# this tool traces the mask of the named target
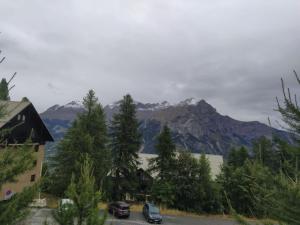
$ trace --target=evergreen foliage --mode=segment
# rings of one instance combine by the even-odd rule
[[[54,217],[60,225],[98,225],[104,225],[106,218],[106,213],[103,217],[99,215],[98,204],[101,199],[101,192],[95,190],[96,184],[96,180],[93,174],[93,162],[87,154],[84,158],[83,163],[81,166],[81,171],[79,179],[75,179],[74,174],[73,174],[70,185],[69,185],[66,193],[67,197],[71,199],[74,204],[65,204],[60,206],[54,213]]]
[[[150,160],[149,163],[149,172],[156,175],[153,175],[157,178],[154,182],[151,192],[153,197],[156,202],[164,207],[168,207],[173,206],[176,197],[175,194],[175,186],[173,178],[175,174],[175,163],[176,161],[175,146],[172,140],[171,135],[170,129],[165,125],[157,138],[156,151],[158,155],[157,157]]]
[[[283,96],[283,105],[281,105],[278,99],[279,98],[275,98],[277,99],[278,109],[277,109],[280,113],[282,117],[282,120],[288,125],[288,129],[291,131],[297,133],[295,134],[300,134],[300,110],[298,104],[297,97],[296,93],[293,97],[292,95],[289,88],[286,89],[283,79],[281,79]],[[294,70],[294,74],[298,84],[300,85],[300,81],[299,77],[296,72]]]
[[[66,203],[64,204],[60,204],[57,209],[53,212],[53,216],[54,220],[59,224],[57,225],[74,225],[75,221],[75,207],[70,203]]]
[[[0,204],[0,224],[3,225],[13,225],[22,220],[26,217],[29,211],[28,209],[28,205],[32,202],[37,193],[39,189],[39,184],[35,184],[35,185],[26,188],[21,192],[17,193],[10,199],[6,201],[1,201]]]
[[[199,160],[193,157],[191,153],[184,151],[179,154],[177,161],[176,162],[176,170],[175,174],[173,178],[173,182],[176,187],[176,191],[174,207],[175,207],[181,210],[190,211],[200,213],[216,213],[220,211],[221,207],[219,203],[219,197],[217,185],[212,181],[209,162],[204,154],[202,154]]]
[[[52,164],[52,184],[51,190],[56,194],[62,196],[67,188],[67,186],[70,181],[72,174],[75,174],[75,177],[78,177],[80,173],[80,166],[82,163],[82,155],[87,154],[93,159],[94,167],[94,173],[96,181],[95,181],[98,188],[103,188],[104,180],[111,166],[111,162],[110,151],[107,145],[108,141],[106,124],[104,112],[102,107],[95,95],[94,91],[90,90],[86,97],[84,98],[83,103],[85,110],[74,122],[61,142],[59,143],[56,156],[51,160]]]
[[[176,197],[175,194],[175,186],[171,183],[166,181],[160,180],[155,180],[153,184],[152,189],[151,191],[153,200],[162,207],[164,208],[168,207],[172,207],[174,203]]]
[[[162,131],[157,138],[156,151],[158,155],[157,157],[149,161],[149,171],[153,173],[157,173],[157,176],[160,180],[169,182],[174,174],[175,166],[176,155],[175,150],[176,150],[175,145],[172,140],[170,129],[165,125]]]
[[[133,193],[136,188],[138,182],[136,176],[138,165],[138,152],[141,146],[141,135],[139,131],[139,124],[136,115],[136,107],[132,98],[130,95],[126,95],[121,102],[120,105],[119,113],[115,114],[111,123],[110,132],[113,164],[112,169],[114,177],[112,198],[120,200],[125,198],[125,193]]]
[[[21,101],[24,102],[30,102],[28,98],[27,97],[23,97]]]
[[[274,136],[273,143],[265,138],[262,138],[255,143],[253,147],[254,158],[250,161],[248,160],[242,165],[235,168],[228,163],[223,167],[221,176],[219,178],[219,182],[221,183],[228,200],[229,211],[233,212],[239,224],[248,224],[239,214],[269,217],[278,221],[275,224],[300,225],[300,194],[299,169],[299,146],[292,146]],[[296,94],[292,99],[290,90],[285,88],[283,80],[282,81],[282,87],[284,102],[281,106],[277,98],[278,110],[281,114],[284,122],[288,125],[288,129],[298,135],[300,135],[300,110],[298,106]],[[300,81],[298,75],[294,72],[297,80],[300,85]],[[262,224],[274,224],[271,222],[262,222]]]
[[[33,167],[34,156],[33,155],[33,148],[28,145],[24,144],[24,145],[19,147],[17,152],[15,148],[7,146],[5,149],[1,149],[0,154],[0,187],[1,189],[2,185],[8,182],[14,182],[16,177],[21,174],[30,169]]]
[[[200,213],[200,212],[213,213],[219,212],[221,207],[219,203],[219,197],[217,185],[212,181],[210,167],[208,160],[203,153],[198,161],[191,153],[186,151],[181,151],[177,157],[176,154],[176,149],[171,137],[171,133],[168,127],[165,125],[157,140],[156,150],[158,154],[158,156],[150,161],[150,170],[155,177],[154,184],[152,188],[152,196],[155,201],[163,206],[166,206],[182,210]]]
[[[0,100],[4,100],[5,101],[10,100],[9,93],[8,83],[5,78],[2,78],[1,82],[0,83]]]
[[[227,161],[228,165],[229,165],[235,168],[240,167],[243,165],[246,160],[250,158],[250,157],[246,148],[244,147],[242,147],[238,149],[234,148],[230,150]]]
[[[199,186],[200,188],[198,176],[200,171],[198,160],[192,157],[191,153],[182,151],[178,157],[178,159],[176,162],[176,172],[174,173],[173,182],[176,186],[176,197],[174,205],[178,207],[179,209],[187,211],[201,211],[201,206],[202,202],[198,202],[199,199],[197,195],[201,196]]]
[[[266,213],[263,209],[259,201],[264,198],[267,194],[262,188],[268,188],[274,185],[273,177],[269,169],[265,167],[259,162],[254,161],[246,160],[243,166],[235,168],[231,166],[225,165],[222,170],[222,172],[218,179],[223,189],[231,203],[232,207],[236,210],[236,212],[247,216],[256,217],[262,217],[266,215]],[[226,211],[229,212],[230,210],[227,206],[227,199],[224,198],[223,201],[224,206],[226,206]]]
[[[270,169],[275,172],[275,171],[278,172],[278,168],[280,167],[279,162],[280,162],[279,158],[280,152],[282,150],[278,149],[279,150],[274,149],[274,146],[273,146],[271,141],[265,137],[261,137],[260,139],[254,142],[253,147],[253,151],[255,160],[259,162]]]

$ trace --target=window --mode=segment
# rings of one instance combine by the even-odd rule
[[[33,164],[34,167],[37,166],[37,160],[35,160],[34,159]]]
[[[25,115],[22,116],[22,120],[24,123],[25,119]]]
[[[39,145],[35,145],[34,148],[35,152],[38,152],[39,150]]]
[[[36,177],[36,175],[35,174],[31,175],[31,177],[30,182],[34,182]]]
[[[21,120],[21,116],[22,115],[18,114],[17,119],[18,121]]]

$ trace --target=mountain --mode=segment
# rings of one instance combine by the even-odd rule
[[[275,129],[256,121],[248,122],[239,121],[223,115],[219,114],[215,108],[214,108],[204,100],[198,100],[191,98],[175,104],[171,104],[165,101],[161,103],[145,103],[135,102],[137,109],[137,115],[141,124],[140,129],[143,134],[143,148],[140,150],[147,153],[155,153],[155,140],[163,125],[166,124],[171,128],[173,138],[178,148],[188,149],[196,153],[204,152],[210,154],[220,154],[226,156],[231,148],[235,146],[242,146],[251,147],[253,141],[263,136],[270,138],[274,134],[292,143],[290,135],[287,132]],[[59,141],[78,114],[84,111],[83,106],[77,102],[71,102],[63,106],[56,105],[51,107],[41,114],[42,118],[52,134],[55,140]],[[120,100],[104,107],[108,122],[112,119],[112,117],[119,109]],[[55,145],[50,145],[47,150],[47,156],[53,154]]]

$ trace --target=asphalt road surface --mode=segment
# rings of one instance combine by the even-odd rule
[[[200,217],[179,217],[163,215],[163,225],[234,225],[238,224],[234,221],[229,219],[224,218],[204,217],[206,216]],[[143,213],[139,213],[131,212],[130,218],[126,219],[118,219],[111,216],[109,216],[109,217],[106,224],[108,225],[112,224],[113,225],[147,225],[149,224],[144,218],[142,214]]]
[[[209,216],[207,217],[203,216],[199,217],[179,217],[163,215],[163,225],[236,225],[238,224],[234,221],[226,218]],[[42,225],[46,219],[52,225],[58,225],[54,221],[52,217],[51,209],[33,209],[32,210],[27,220],[22,223],[22,225]],[[115,218],[110,215],[107,220],[106,225],[148,225],[143,216],[142,213],[131,212],[130,218],[126,219],[119,219]]]

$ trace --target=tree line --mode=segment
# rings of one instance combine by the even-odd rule
[[[79,177],[84,158],[83,156],[88,155],[92,161],[94,167],[93,172],[97,189],[101,190],[102,196],[106,201],[117,200],[123,200],[128,196],[145,201],[147,196],[152,200],[165,207],[170,207],[184,210],[202,212],[216,212],[219,208],[219,201],[215,198],[217,191],[215,183],[211,178],[210,165],[204,153],[199,160],[194,158],[190,152],[184,151],[176,154],[176,147],[173,142],[171,132],[167,125],[163,127],[161,133],[158,135],[156,149],[158,156],[149,161],[149,168],[146,172],[139,169],[139,158],[138,154],[142,144],[142,136],[139,130],[139,124],[136,114],[135,103],[130,95],[124,96],[119,106],[119,112],[114,115],[111,124],[107,126],[104,111],[93,90],[90,90],[82,102],[86,110],[75,120],[63,139],[58,145],[56,155],[51,159],[43,185],[44,191],[49,192],[57,196],[64,196],[72,177]]]

